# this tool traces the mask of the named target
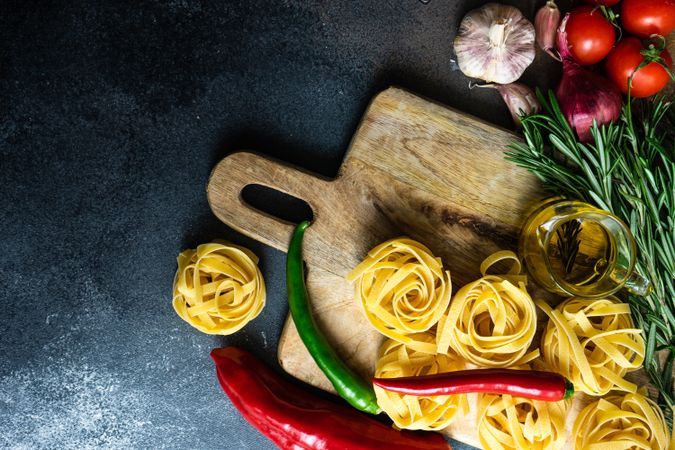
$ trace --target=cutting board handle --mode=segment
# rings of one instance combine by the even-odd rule
[[[227,225],[250,237],[285,252],[295,225],[252,207],[243,200],[241,193],[246,186],[255,184],[274,189],[305,201],[312,209],[315,221],[320,213],[322,202],[322,194],[328,193],[329,180],[320,178],[302,170],[261,155],[247,152],[238,152],[229,155],[219,162],[212,171],[207,188],[207,197],[214,214]]]

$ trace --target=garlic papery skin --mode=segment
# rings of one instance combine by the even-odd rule
[[[555,45],[558,27],[560,22],[561,14],[554,0],[549,0],[544,6],[540,8],[535,17],[534,23],[536,36],[536,41],[540,48],[559,61],[561,60],[555,53]]]
[[[495,85],[495,89],[499,92],[507,106],[513,119],[517,129],[520,129],[522,125],[520,120],[521,116],[525,116],[537,113],[542,108],[534,91],[529,87],[521,83],[512,83],[507,85]]]
[[[532,89],[524,84],[516,82],[505,85],[495,84],[478,85],[474,87],[489,88],[497,90],[503,99],[508,108],[517,129],[522,127],[520,117],[537,113],[541,107],[536,95]]]
[[[454,44],[456,58],[461,71],[467,76],[501,84],[508,84],[517,80],[534,59],[535,55],[535,28],[522,14],[516,7],[494,3],[489,3],[480,8],[470,11],[462,20]]]

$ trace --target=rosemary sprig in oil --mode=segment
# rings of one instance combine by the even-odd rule
[[[578,236],[581,230],[581,223],[575,219],[564,223],[560,228],[556,230],[557,238],[557,246],[563,265],[566,274],[570,274],[574,266],[579,249],[580,243]]]

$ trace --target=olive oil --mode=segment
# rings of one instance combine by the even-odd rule
[[[550,268],[555,277],[569,285],[578,287],[589,286],[599,282],[605,277],[612,275],[616,252],[616,245],[605,229],[595,222],[583,219],[571,219],[556,226],[549,242],[546,251],[549,257]]]
[[[612,294],[625,286],[634,293],[643,293],[648,291],[649,283],[634,271],[636,252],[635,242],[627,226],[617,218],[609,213],[582,202],[557,199],[553,199],[540,205],[527,220],[521,231],[519,247],[520,255],[527,268],[528,272],[534,280],[548,290],[563,295],[571,295],[590,298],[595,298]]]

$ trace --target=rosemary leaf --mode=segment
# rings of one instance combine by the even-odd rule
[[[656,344],[656,323],[651,323],[648,330],[647,335],[646,347],[645,360],[645,366],[650,366],[654,364],[654,355]]]

